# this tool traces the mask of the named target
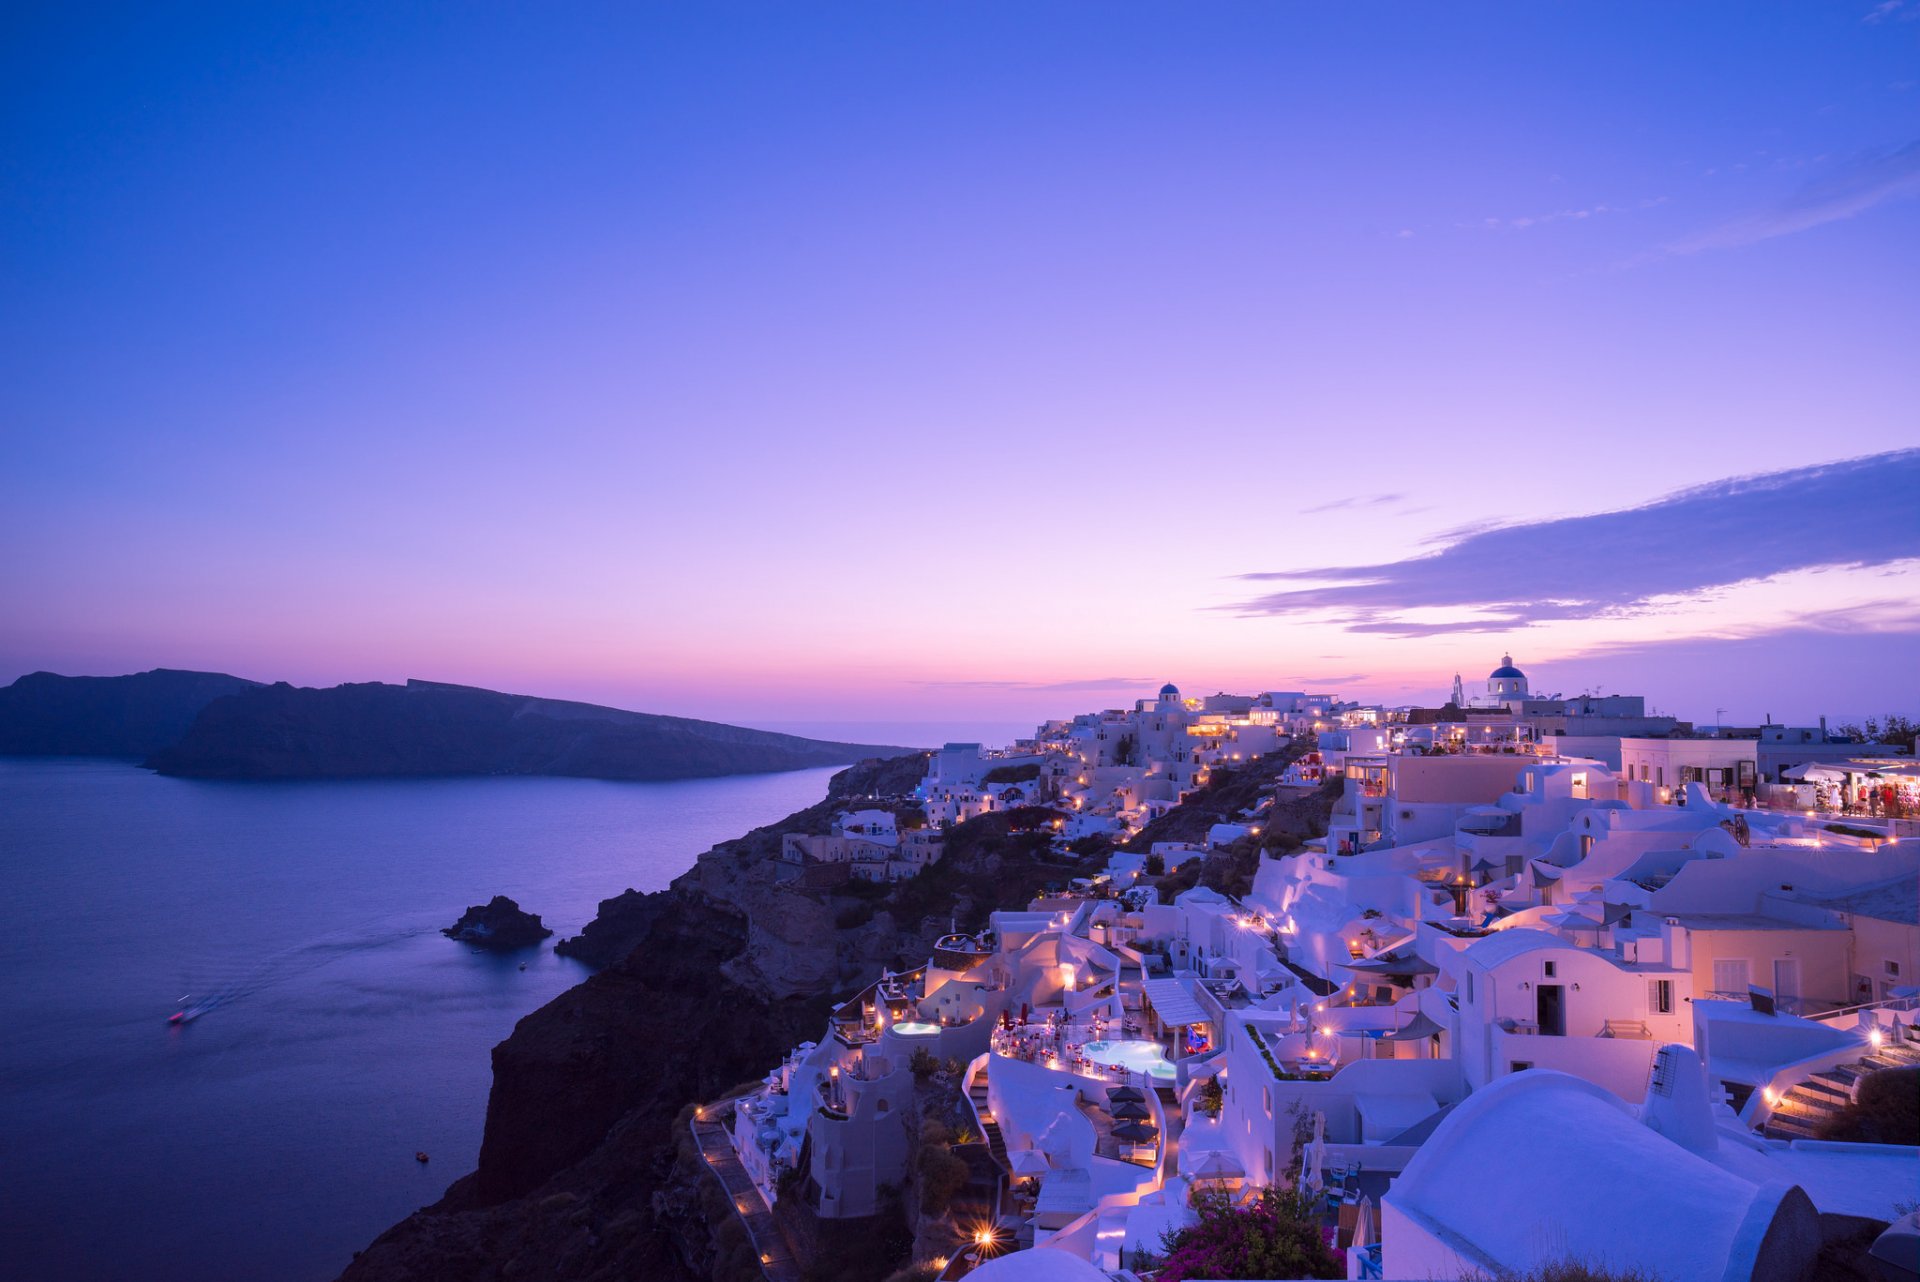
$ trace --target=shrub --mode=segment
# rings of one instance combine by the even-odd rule
[[[1149,854],[1144,861],[1143,868],[1146,875],[1153,876],[1160,876],[1165,874],[1166,868],[1164,857],[1158,854]]]
[[[1268,1187],[1249,1206],[1235,1207],[1219,1194],[1196,1199],[1199,1223],[1168,1234],[1163,1241],[1167,1261],[1156,1282],[1184,1282],[1189,1279],[1344,1279],[1345,1270],[1325,1245],[1318,1221],[1311,1215],[1308,1204],[1291,1191]]]
[[[1224,1107],[1224,1093],[1216,1076],[1205,1080],[1200,1086],[1196,1101],[1196,1107],[1210,1116],[1218,1117]]]
[[[937,1216],[946,1212],[954,1197],[968,1182],[971,1174],[967,1163],[945,1146],[930,1143],[921,1149],[918,1164],[920,1207],[923,1214]]]
[[[1820,1129],[1820,1138],[1826,1140],[1876,1143],[1910,1146],[1920,1145],[1920,1067],[1901,1067],[1869,1073],[1857,1085],[1854,1100],[1827,1119]]]

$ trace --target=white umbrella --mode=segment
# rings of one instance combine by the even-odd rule
[[[1374,1236],[1374,1207],[1370,1196],[1362,1196],[1358,1205],[1356,1220],[1352,1242],[1355,1247],[1362,1247],[1371,1244]]]
[[[1326,1154],[1326,1146],[1324,1138],[1324,1113],[1316,1111],[1314,1117],[1314,1134],[1306,1149],[1301,1183],[1312,1193],[1319,1193],[1324,1186],[1324,1166]]]
[[[1009,1153],[1008,1159],[1011,1172],[1017,1176],[1029,1176],[1043,1174],[1052,1169],[1047,1156],[1038,1150],[1030,1148],[1015,1150]]]
[[[1198,1154],[1185,1173],[1195,1178],[1235,1178],[1244,1176],[1245,1172],[1242,1165],[1233,1154],[1225,1150],[1208,1150]]]

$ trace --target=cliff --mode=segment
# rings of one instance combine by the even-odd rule
[[[826,891],[804,892],[778,880],[775,863],[781,832],[817,831],[848,800],[905,791],[924,771],[924,758],[864,763],[835,776],[823,803],[708,852],[666,892],[614,896],[581,937],[560,946],[607,968],[521,1021],[493,1055],[494,1077],[479,1168],[450,1187],[444,1199],[391,1228],[355,1258],[342,1282],[494,1282],[529,1277],[597,1282],[619,1278],[681,1279],[704,1275],[708,1225],[672,1178],[679,1132],[675,1120],[688,1105],[760,1077],[800,1040],[817,1037],[835,999],[875,978],[883,965],[903,966],[923,961],[952,918],[976,927],[994,908],[1026,904],[1041,887],[1077,873],[1045,853],[1052,811],[989,816],[953,830],[945,859],[916,879],[892,886],[853,884]]]
[[[913,750],[881,745],[833,743],[709,722],[411,680],[404,687],[371,682],[315,690],[282,683],[249,688],[209,703],[175,744],[151,753],[146,764],[164,774],[209,778],[261,779],[510,775],[547,775],[623,780],[667,780],[800,769],[904,754]]]
[[[146,756],[176,743],[204,708],[219,698],[254,688],[257,683],[220,673],[158,669],[117,677],[69,677],[43,671],[21,677],[0,691],[0,754]]]

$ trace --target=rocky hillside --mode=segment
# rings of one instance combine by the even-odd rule
[[[444,1198],[381,1235],[347,1269],[342,1282],[502,1282],[506,1279],[688,1279],[705,1275],[710,1225],[685,1210],[684,1190],[672,1186],[677,1116],[686,1105],[762,1076],[794,1043],[818,1036],[832,1002],[875,978],[882,966],[918,963],[956,915],[965,927],[998,907],[1024,905],[1040,888],[1077,874],[1046,851],[1050,810],[991,816],[954,829],[946,858],[927,874],[893,887],[858,884],[807,891],[780,880],[774,862],[782,832],[822,831],[831,814],[849,801],[902,794],[922,776],[924,756],[868,763],[837,774],[823,803],[708,852],[666,892],[617,895],[567,951],[606,968],[524,1019],[493,1054],[494,1078],[479,1169],[451,1187]]]
[[[152,753],[146,764],[162,773],[203,778],[262,779],[449,776],[454,775],[543,775],[625,780],[664,780],[792,770],[909,753],[911,749],[880,745],[833,743],[715,723],[419,681],[400,686],[372,682],[318,689],[279,684],[246,689],[208,704],[177,743]]]
[[[559,947],[605,969],[523,1020],[493,1054],[494,1078],[479,1169],[452,1186],[442,1200],[395,1226],[358,1255],[341,1282],[496,1282],[533,1278],[570,1282],[724,1280],[740,1244],[724,1241],[729,1221],[702,1211],[703,1178],[682,1141],[687,1108],[762,1077],[798,1041],[818,1037],[832,1004],[876,978],[881,967],[917,965],[950,927],[977,928],[996,908],[1023,907],[1039,892],[1105,863],[1104,853],[1090,851],[1086,868],[1051,851],[1052,810],[1032,808],[978,818],[949,831],[945,858],[918,877],[892,886],[855,883],[809,889],[782,877],[776,859],[783,832],[823,832],[833,813],[854,801],[911,809],[904,797],[925,771],[922,756],[865,763],[836,775],[822,803],[709,851],[667,891],[610,898],[581,936]],[[1204,827],[1257,802],[1282,764],[1279,759],[1216,775],[1215,783],[1161,821],[1165,833]],[[1324,826],[1328,797],[1304,795],[1268,810],[1278,828]],[[878,1281],[896,1266],[848,1256],[814,1262],[820,1279]],[[1229,881],[1262,856],[1252,841],[1206,863],[1212,876]]]
[[[176,743],[205,708],[218,698],[252,689],[257,683],[221,673],[158,669],[117,677],[70,677],[42,671],[22,677],[0,691],[0,754],[146,756]]]

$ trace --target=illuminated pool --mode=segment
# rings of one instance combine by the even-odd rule
[[[931,1023],[919,1021],[898,1022],[891,1026],[893,1032],[899,1035],[907,1037],[930,1036],[938,1033],[940,1029],[938,1025]]]
[[[1145,1040],[1103,1041],[1087,1042],[1080,1050],[1094,1063],[1105,1066],[1120,1065],[1131,1071],[1170,1081],[1175,1078],[1175,1069],[1157,1042]]]

